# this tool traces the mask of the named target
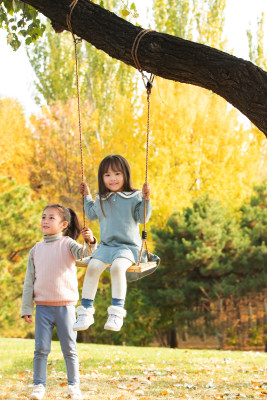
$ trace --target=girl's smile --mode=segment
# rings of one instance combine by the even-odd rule
[[[124,178],[122,172],[118,170],[116,171],[113,170],[109,167],[108,171],[105,173],[104,174],[103,178],[105,187],[111,191],[112,192],[118,192],[123,191],[124,183]]]
[[[62,221],[61,217],[59,214],[57,208],[46,208],[42,216],[41,224],[41,228],[42,232],[46,235],[53,235],[61,232],[67,227],[68,223],[67,221]]]

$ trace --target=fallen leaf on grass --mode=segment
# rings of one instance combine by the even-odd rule
[[[197,386],[193,384],[184,383],[186,384],[182,385],[186,388],[190,389],[194,388],[192,389],[197,389]]]
[[[174,394],[174,392],[173,391],[169,389],[166,389],[162,391],[161,394],[164,395],[170,394]]]
[[[91,387],[91,388],[86,391],[87,393],[92,394],[97,393],[98,389],[96,388]]]
[[[207,389],[215,389],[216,387],[214,384],[213,380],[211,380],[206,386]]]
[[[177,376],[171,373],[170,372],[168,376],[173,379],[177,379]]]
[[[140,384],[144,384],[151,385],[151,381],[147,379],[144,380],[140,382]]]
[[[135,390],[134,393],[135,395],[139,395],[143,396],[144,395],[144,391],[142,390]]]
[[[129,387],[125,386],[121,386],[123,385],[119,386],[118,385],[118,389],[126,390],[127,391],[131,390]]]

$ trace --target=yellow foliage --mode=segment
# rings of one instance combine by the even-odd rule
[[[31,154],[31,150],[30,141],[31,133],[28,127],[27,127],[22,107],[18,102],[12,99],[6,98],[0,100],[0,125],[1,139],[0,162],[1,175],[14,178],[21,183],[25,183],[28,181],[29,167],[29,161]]]
[[[239,122],[239,113],[228,105],[226,101],[218,96],[206,90],[193,86],[171,82],[157,78],[151,97],[151,133],[149,163],[149,180],[152,186],[154,211],[157,215],[157,223],[164,223],[174,210],[187,206],[193,197],[209,192],[211,196],[236,207],[251,193],[253,184],[259,181],[259,169],[266,139],[262,133],[251,127],[246,128]],[[146,111],[138,120],[137,131],[142,132],[146,125]],[[261,178],[266,176],[267,161],[264,160],[262,169]],[[141,160],[139,156],[140,165],[144,164],[144,151]]]
[[[35,191],[45,196],[48,201],[60,201],[70,205],[80,200],[80,196],[78,193],[78,186],[81,180],[81,159],[79,137],[79,124],[77,112],[77,105],[76,101],[71,99],[65,104],[58,102],[49,108],[43,107],[41,115],[32,117],[31,121],[34,128],[33,139],[34,137],[34,155],[31,169],[30,182]],[[98,118],[98,113],[93,111],[89,104],[84,104],[82,111],[82,123],[83,155],[85,162],[86,172],[90,171],[94,157],[92,150],[95,133],[96,121]],[[97,178],[94,176],[93,181]]]
[[[173,211],[189,205],[192,198],[207,192],[213,197],[237,208],[251,192],[253,185],[266,176],[267,166],[263,154],[266,137],[255,128],[240,123],[240,114],[220,97],[208,91],[198,87],[171,82],[158,78],[152,90],[151,101],[149,163],[148,179],[152,188],[153,211],[152,223],[163,226]],[[78,122],[76,101],[69,100],[65,105],[58,103],[49,109],[44,109],[41,116],[32,120],[35,130],[34,134],[35,148],[31,177],[31,185],[49,199],[63,201],[69,204],[80,201],[78,193],[78,185],[81,179]],[[89,103],[82,105],[82,129],[84,156],[84,176],[94,194],[97,190],[97,172],[100,161],[108,154],[121,154],[127,158],[131,166],[134,186],[140,190],[145,178],[146,130],[147,116],[146,93],[144,89],[138,103],[133,102],[129,95],[117,95],[114,102],[114,110],[113,118],[101,124],[98,110],[93,110]]]

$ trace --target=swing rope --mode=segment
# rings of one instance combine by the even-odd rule
[[[67,24],[68,28],[72,35],[74,44],[75,54],[75,59],[76,81],[77,101],[78,115],[79,137],[80,156],[81,170],[81,176],[83,182],[84,180],[84,167],[83,158],[82,135],[81,115],[80,98],[79,77],[78,70],[78,66],[77,45],[83,40],[80,38],[78,38],[74,35],[71,24],[71,19],[72,13],[78,1],[79,0],[73,0],[71,4],[69,5],[70,9],[70,13],[68,14],[67,15]],[[85,228],[86,224],[85,216],[84,203],[84,197],[82,194],[82,199],[83,221],[83,228]],[[81,260],[83,257],[85,245],[85,241],[84,240],[83,244],[81,256]],[[89,242],[88,245],[92,252],[92,248]]]
[[[137,69],[141,73],[142,79],[147,92],[147,120],[146,143],[146,151],[145,174],[145,182],[147,185],[148,179],[148,167],[149,145],[150,123],[150,98],[151,92],[153,85],[154,76],[151,72],[150,77],[147,77],[144,73],[137,56],[138,49],[141,39],[148,33],[153,30],[147,29],[142,29],[138,34],[135,39],[132,47],[131,54]],[[141,261],[142,253],[145,246],[149,262],[150,260],[150,255],[148,249],[147,242],[146,219],[146,203],[147,201],[145,197],[144,216],[144,228],[142,232],[142,243],[137,266],[139,266]]]

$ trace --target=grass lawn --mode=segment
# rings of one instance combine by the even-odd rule
[[[219,399],[267,399],[267,354],[256,352],[239,352],[208,350],[193,350],[158,348],[149,348],[99,345],[78,343],[78,350],[80,362],[81,387],[85,400],[119,400],[194,399],[210,400]],[[34,340],[24,339],[8,339],[0,338],[0,399],[27,399],[32,389],[32,361],[34,346]],[[67,399],[67,386],[65,366],[60,348],[59,342],[53,342],[48,362],[48,368],[47,391],[45,399]]]

